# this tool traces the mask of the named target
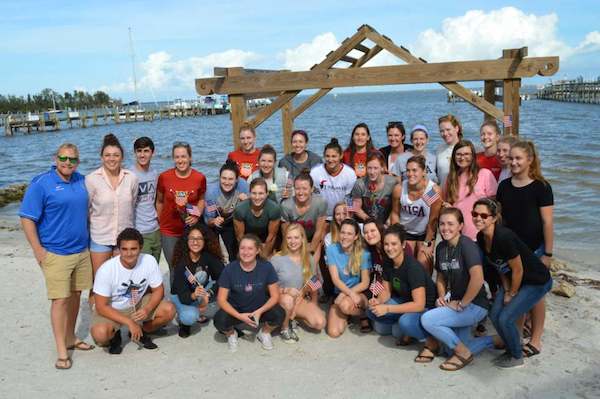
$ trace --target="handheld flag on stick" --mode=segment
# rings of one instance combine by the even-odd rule
[[[385,289],[384,285],[377,279],[374,279],[369,288],[369,289],[375,297],[382,293]]]
[[[318,291],[322,286],[322,284],[318,277],[315,275],[314,275],[309,279],[308,279],[305,285],[309,287],[310,289],[314,291]]]

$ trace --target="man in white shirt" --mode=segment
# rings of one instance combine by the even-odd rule
[[[164,290],[161,271],[154,257],[147,254],[140,254],[143,246],[143,238],[140,232],[133,228],[125,228],[117,238],[117,245],[120,255],[106,261],[96,272],[93,289],[96,299],[95,309],[92,319],[91,335],[99,346],[109,346],[109,354],[119,354],[122,350],[120,328],[123,324],[128,327],[132,340],[147,349],[158,349],[147,334],[165,325],[175,317],[176,311],[173,304],[164,300]]]

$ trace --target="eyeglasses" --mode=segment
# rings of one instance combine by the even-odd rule
[[[205,239],[201,237],[195,238],[190,237],[186,240],[189,242],[196,243],[203,242],[204,240]]]
[[[479,213],[475,211],[472,211],[471,214],[473,218],[481,217],[484,220],[492,216],[491,214],[485,213]]]
[[[470,158],[474,155],[471,153],[456,153],[455,156],[457,158]]]
[[[70,163],[74,165],[78,163],[79,162],[79,158],[77,157],[72,157],[57,155],[57,159],[61,162],[65,162],[69,161]]]

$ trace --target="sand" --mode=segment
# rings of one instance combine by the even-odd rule
[[[233,395],[248,398],[305,398],[396,398],[400,397],[449,398],[461,397],[516,398],[600,398],[600,290],[578,285],[576,297],[569,299],[551,294],[547,295],[548,311],[542,354],[526,361],[525,368],[503,371],[492,366],[491,361],[498,353],[493,351],[482,353],[464,370],[452,373],[439,370],[440,358],[428,365],[417,365],[413,361],[419,346],[395,347],[392,338],[360,334],[354,326],[338,339],[331,339],[324,333],[301,331],[299,344],[287,344],[275,337],[275,349],[269,352],[262,350],[258,341],[242,339],[237,353],[229,353],[224,338],[217,333],[212,325],[193,329],[193,335],[185,340],[178,337],[176,324],[169,325],[165,335],[155,337],[159,351],[138,350],[136,345],[128,342],[121,356],[112,356],[102,349],[73,353],[73,369],[66,371],[55,370],[53,366],[56,356],[49,320],[49,307],[42,274],[19,228],[16,216],[0,221],[0,258],[2,303],[0,313],[5,326],[0,331],[0,398],[40,397],[47,398],[184,397],[225,397]],[[600,280],[600,273],[595,269],[593,253],[574,252],[560,246],[555,252],[567,261],[575,276]],[[79,336],[90,341],[89,331],[90,313],[84,296],[77,331]]]

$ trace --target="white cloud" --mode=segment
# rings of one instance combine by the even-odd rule
[[[559,17],[555,14],[542,15],[528,14],[514,7],[506,7],[501,9],[488,12],[477,10],[471,10],[462,16],[444,19],[441,30],[428,29],[420,33],[416,42],[413,47],[413,53],[430,61],[444,61],[474,59],[494,59],[500,57],[503,49],[528,46],[530,56],[543,56],[558,55],[564,59],[577,54],[600,49],[600,33],[596,31],[588,34],[585,40],[575,47],[570,46],[557,37]]]
[[[333,33],[329,32],[317,36],[309,43],[303,43],[294,48],[286,50],[278,56],[283,60],[284,68],[296,71],[301,70],[307,70],[315,64],[321,62],[329,52],[336,49],[340,45]]]

